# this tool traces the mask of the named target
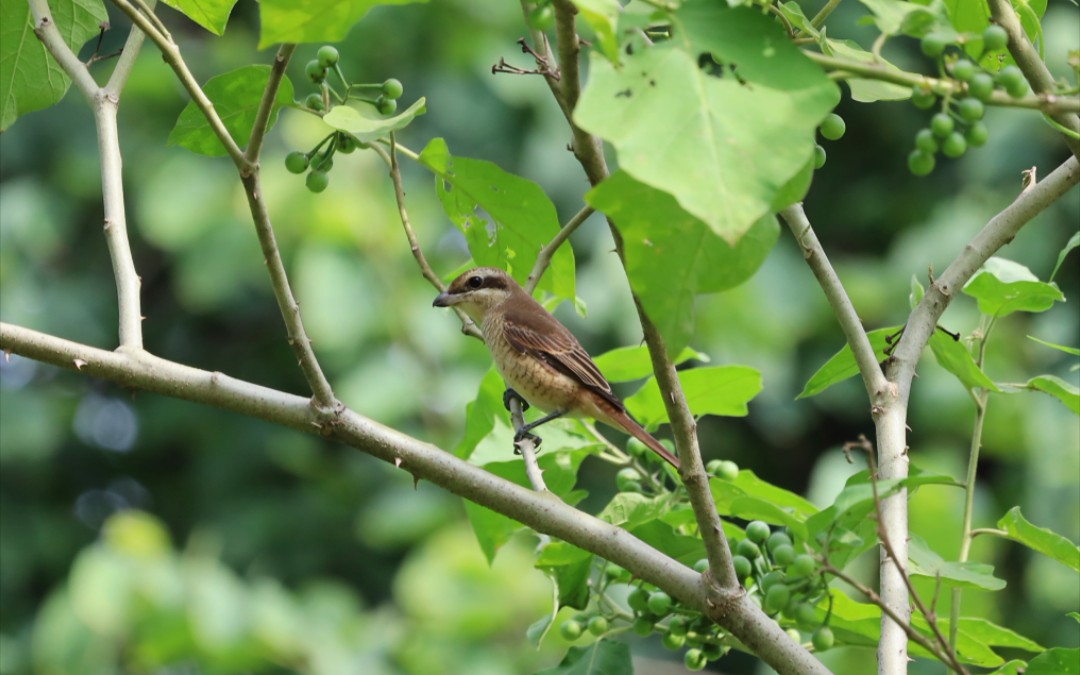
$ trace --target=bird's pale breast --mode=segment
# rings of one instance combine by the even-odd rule
[[[482,326],[484,337],[497,368],[507,385],[515,390],[533,406],[545,411],[563,410],[572,415],[581,413],[582,386],[579,382],[539,360],[536,356],[516,350],[503,335],[502,317],[493,313],[487,317]]]

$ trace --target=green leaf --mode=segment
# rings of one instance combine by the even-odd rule
[[[643,49],[625,57],[620,70],[595,53],[590,62],[590,81],[575,110],[575,119],[581,127],[604,138],[615,147],[620,167],[638,181],[673,195],[682,208],[734,245],[770,208],[780,191],[813,158],[815,128],[838,101],[838,88],[787,40],[777,23],[749,8],[727,9],[724,3],[688,2],[674,15],[675,39]],[[698,67],[698,54],[711,51],[724,64],[738,63],[738,77],[721,65],[716,76]]]
[[[916,535],[911,535],[909,546],[910,574],[940,580],[950,586],[994,591],[1003,589],[1006,585],[1005,581],[993,576],[993,565],[973,562],[948,562],[930,548],[926,541]]]
[[[1073,385],[1053,375],[1040,375],[1032,378],[1026,383],[1026,387],[1034,390],[1041,391],[1057,398],[1063,403],[1075,414],[1080,415],[1080,389]]]
[[[233,8],[237,0],[162,0],[165,4],[179,11],[201,26],[216,35],[222,35]]]
[[[266,65],[250,65],[211,78],[203,87],[204,92],[210,99],[231,137],[242,147],[246,144],[254,125],[258,107],[270,76],[271,67]],[[210,126],[202,112],[194,102],[189,102],[182,111],[168,138],[168,144],[182,146],[196,153],[211,156],[223,156],[227,154],[226,149]],[[280,107],[293,103],[293,85],[287,77],[283,77],[268,120],[268,129],[274,125]]]
[[[796,541],[805,541],[808,537],[808,531],[804,523],[817,509],[802,497],[762,481],[750,470],[742,469],[734,482],[714,478],[710,478],[710,486],[714,501],[720,514],[748,520],[760,519],[768,523],[787,526]]]
[[[390,117],[384,117],[369,106],[358,108],[345,105],[337,105],[323,116],[323,121],[333,128],[351,133],[362,142],[370,142],[386,137],[392,132],[405,128],[418,116],[426,113],[426,99],[422,97],[403,111]]]
[[[307,0],[303,3],[292,0],[263,0],[259,3],[261,31],[258,49],[262,49],[278,43],[333,42],[341,41],[353,26],[357,23],[373,8],[382,5],[403,5],[427,0]]]
[[[1064,297],[1055,284],[1042,282],[1026,267],[1016,262],[992,256],[984,264],[978,273],[965,285],[963,292],[977,299],[980,312],[995,317],[1003,317],[1016,311],[1041,312],[1050,308],[1055,301],[1064,301]]]
[[[20,0],[5,0],[0,5],[0,132],[8,129],[20,115],[50,107],[64,98],[71,81],[33,32],[33,20],[28,3]],[[68,46],[77,53],[87,40],[99,34],[101,24],[108,21],[108,15],[101,0],[64,0],[49,3],[55,25]]]
[[[1006,532],[1007,537],[1070,567],[1075,571],[1080,571],[1080,548],[1063,536],[1048,529],[1035,526],[1024,518],[1019,507],[1014,507],[997,523],[998,527]]]
[[[1061,351],[1076,356],[1080,356],[1080,349],[1052,343],[1041,340],[1029,335],[1027,337],[1032,340],[1047,347]]]
[[[1014,659],[1007,662],[987,675],[1024,675],[1027,667],[1027,663],[1021,660]]]
[[[586,647],[571,647],[561,662],[556,666],[537,673],[537,675],[626,675],[634,671],[629,646],[624,643],[606,639],[602,639]]]
[[[671,195],[639,182],[623,171],[618,171],[586,195],[587,202],[612,218],[623,237],[626,269],[634,291],[642,301],[646,312],[663,336],[669,354],[675,354],[688,344],[693,332],[695,295],[729,289],[743,283],[757,270],[774,246],[779,234],[779,226],[771,214],[755,223],[735,246],[731,246],[700,220],[683,210]]]
[[[816,506],[798,494],[771,484],[759,478],[751,469],[741,469],[735,480],[729,482],[742,491],[744,495],[758,498],[766,501],[788,510],[803,519],[820,512]]]
[[[1019,649],[1031,652],[1042,652],[1045,648],[1032,640],[1019,634],[1012,630],[998,625],[984,618],[968,617],[961,617],[959,625],[960,631],[992,647],[1003,647]]]
[[[859,370],[849,345],[845,344],[840,351],[833,355],[809,380],[797,399],[810,397],[818,394],[835,384],[858,374]],[[898,326],[878,329],[866,334],[879,362],[886,358],[884,351],[889,345],[886,341],[886,337],[894,335],[902,328]]]
[[[883,100],[905,100],[911,97],[912,88],[877,80],[854,77],[844,80],[850,89],[852,98],[860,102],[873,102]],[[822,49],[825,54],[864,63],[871,63],[891,71],[902,72],[900,68],[870,53],[851,40],[825,39],[822,43]]]
[[[629,529],[661,517],[670,507],[670,499],[666,497],[651,498],[638,493],[621,492],[616,494],[600,513],[596,516],[606,522]]]
[[[504,171],[492,162],[451,156],[444,139],[434,138],[424,149],[418,160],[438,176],[437,185],[439,197],[447,214],[464,234],[476,264],[506,269],[520,283],[524,284],[542,247],[558,233],[560,225],[554,205],[540,187],[534,183]],[[561,298],[572,300],[575,296],[574,273],[574,257],[571,247],[564,245],[557,250],[547,271],[537,287]]]
[[[762,388],[760,373],[755,369],[745,366],[730,365],[698,368],[680,371],[678,375],[690,408],[694,415],[744,416],[748,413],[747,404]],[[626,407],[644,426],[651,428],[668,421],[667,412],[656,379],[650,379],[640,390],[625,400]]]
[[[1000,390],[986,374],[979,368],[971,354],[962,342],[939,330],[935,330],[930,340],[930,346],[939,364],[946,370],[955,376],[968,390],[982,388],[988,389],[996,392]]]
[[[546,573],[556,586],[558,607],[568,606],[578,609],[584,609],[588,602],[590,593],[589,582],[593,555],[572,545],[559,541],[552,541],[544,546],[534,566]]]
[[[918,280],[916,276],[912,275],[910,284],[909,305],[912,310],[919,304],[924,296],[924,288]]]
[[[618,65],[620,58],[617,29],[618,21],[623,8],[617,0],[573,0],[573,4],[577,7],[579,15],[592,30],[596,38],[595,43],[607,59]]]
[[[928,16],[919,19],[934,21],[934,15],[929,8],[913,3],[896,0],[860,0],[873,14],[873,21],[881,33],[885,35],[894,35],[901,32],[901,28],[904,23],[913,20],[909,15],[920,13]]]
[[[1077,232],[1071,237],[1064,248],[1060,252],[1054,268],[1050,276],[1050,280],[1052,281],[1069,252],[1080,246],[1080,232]]]
[[[647,345],[617,348],[604,353],[593,360],[610,382],[622,382],[640,379],[652,374],[652,364]],[[683,349],[673,361],[675,365],[691,360],[708,362],[709,358],[706,354],[698,352],[688,347]]]
[[[1030,661],[1025,675],[1080,675],[1080,649],[1055,647],[1044,652]]]

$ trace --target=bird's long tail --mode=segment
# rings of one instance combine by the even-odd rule
[[[670,452],[655,438],[651,435],[637,422],[625,412],[619,411],[613,411],[612,419],[617,425],[642,442],[678,470],[680,466],[678,458]]]

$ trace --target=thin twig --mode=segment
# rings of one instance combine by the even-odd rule
[[[567,222],[550,242],[542,248],[524,286],[527,293],[532,294],[549,265],[555,253],[558,249],[580,225],[584,223],[595,211],[591,206],[585,206]]]
[[[824,22],[839,5],[842,0],[829,0],[811,20],[811,25],[815,28],[819,28]]]
[[[260,159],[264,138],[269,126],[270,117],[275,104],[281,81],[284,76],[285,70],[296,48],[295,44],[285,43],[280,46],[273,63],[267,84],[258,108],[245,153],[249,166],[257,165]]]
[[[134,66],[135,61],[141,50],[145,37],[145,33],[135,25],[133,25],[112,73],[105,88],[111,95],[119,97],[120,93],[127,81]],[[147,6],[152,9],[156,5],[156,0],[147,0]]]

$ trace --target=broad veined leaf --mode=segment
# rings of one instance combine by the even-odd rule
[[[968,389],[984,388],[993,391],[1000,391],[990,378],[979,368],[971,354],[962,342],[939,330],[935,330],[930,340],[930,346],[940,366],[952,374]]]
[[[419,161],[436,173],[438,194],[447,215],[464,234],[476,264],[506,269],[519,283],[524,284],[542,247],[558,233],[560,226],[554,205],[540,187],[532,182],[504,171],[492,162],[451,156],[444,140],[436,137],[424,148]],[[561,298],[573,300],[575,296],[574,271],[574,256],[570,246],[564,244],[556,252],[538,287]]]
[[[747,404],[763,388],[759,371],[749,367],[732,365],[726,366],[704,367],[681,371],[678,374],[691,411],[697,416],[708,414],[730,416],[744,416],[748,413]],[[624,401],[627,408],[646,428],[668,422],[667,412],[656,379],[650,379],[641,389]]]
[[[816,395],[835,384],[858,374],[859,370],[852,351],[849,345],[845,343],[843,347],[815,372],[797,398],[804,398]],[[885,338],[895,335],[899,332],[900,327],[890,327],[870,331],[867,336],[879,362],[886,358],[885,349],[890,345]]]
[[[403,111],[390,117],[383,117],[371,107],[358,108],[346,105],[337,105],[324,115],[323,121],[333,128],[351,133],[363,142],[371,142],[387,136],[392,132],[406,127],[418,116],[426,113],[426,99],[422,97]]]
[[[1054,647],[1033,658],[1029,663],[1025,675],[1080,675],[1080,649],[1074,648],[1068,648]]]
[[[1024,518],[1019,507],[1013,507],[1003,518],[998,521],[997,526],[1006,532],[1007,537],[1070,567],[1075,571],[1080,571],[1080,548],[1063,536],[1046,528],[1042,528],[1032,524]]]
[[[259,50],[278,43],[335,42],[342,40],[353,26],[358,22],[373,8],[382,5],[403,5],[426,0],[307,0],[303,3],[292,0],[263,0],[259,3],[261,28]]]
[[[33,20],[28,3],[20,0],[5,0],[0,5],[0,132],[9,128],[20,115],[52,106],[63,98],[70,84],[70,79],[33,33]],[[49,3],[53,21],[68,46],[77,53],[86,41],[100,32],[102,23],[108,21],[108,15],[101,0],[64,0]]]
[[[995,317],[1002,317],[1017,311],[1032,312],[1041,312],[1050,308],[1054,303],[1065,299],[1061,292],[1055,284],[1042,282],[1026,267],[1013,261],[992,256],[964,287],[963,292],[977,299],[980,312]]]
[[[698,219],[683,209],[670,194],[650,187],[619,170],[587,194],[586,201],[612,218],[623,237],[626,267],[633,289],[643,304],[648,315],[660,331],[670,354],[678,353],[690,340],[693,330],[695,295],[729,289],[743,283],[759,268],[778,238],[779,227],[773,215],[761,219],[733,246]]]
[[[237,0],[161,0],[167,5],[181,12],[193,21],[216,35],[222,35],[232,10]]]
[[[250,65],[211,78],[203,87],[204,92],[211,101],[230,135],[241,146],[245,145],[254,125],[258,108],[270,75],[271,67],[266,65]],[[168,145],[179,145],[199,154],[211,156],[223,156],[227,154],[226,149],[210,126],[202,112],[194,102],[189,102],[182,111],[168,138]],[[283,77],[273,104],[267,128],[274,126],[280,107],[291,104],[294,96],[292,83],[287,77]]]
[[[604,138],[615,147],[621,168],[640,182],[673,195],[682,207],[730,243],[736,243],[770,209],[778,194],[813,156],[815,128],[838,101],[838,88],[790,43],[775,22],[748,8],[728,9],[724,3],[689,2],[674,15],[674,39],[627,55],[620,70],[596,54],[590,62],[590,81],[575,111],[575,119],[583,128]],[[707,70],[699,66],[698,55],[710,51],[722,65]]]
[[[912,575],[923,576],[944,581],[947,585],[993,591],[1000,590],[1006,586],[1005,580],[993,576],[993,566],[986,563],[947,561],[930,548],[926,541],[916,535],[911,535],[909,543],[909,558],[911,565],[909,571]]]

